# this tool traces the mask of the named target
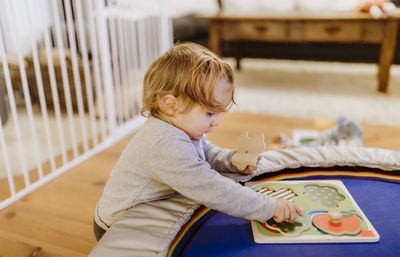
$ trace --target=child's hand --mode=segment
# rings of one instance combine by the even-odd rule
[[[274,217],[273,217],[275,221],[279,223],[285,221],[287,221],[291,223],[294,223],[296,218],[296,214],[297,214],[301,216],[302,214],[302,210],[293,203],[287,200],[283,199],[276,199],[276,207]]]
[[[243,173],[249,175],[253,174],[253,173],[256,168],[256,166],[251,165],[247,165],[245,169],[240,173]],[[262,157],[258,156],[257,165],[258,163],[261,158]]]
[[[248,175],[254,174],[253,173],[256,167],[254,166],[252,166],[248,165],[245,170],[240,173],[242,173]]]

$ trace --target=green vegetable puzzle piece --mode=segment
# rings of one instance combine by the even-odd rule
[[[307,215],[302,215],[304,216],[297,216],[295,221],[294,223],[284,222],[279,223],[272,219],[268,220],[265,224],[266,226],[272,230],[278,231],[283,235],[289,237],[296,237],[300,235],[304,231],[308,230],[311,226],[310,222]]]

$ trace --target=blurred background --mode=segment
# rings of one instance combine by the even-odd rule
[[[49,194],[42,196],[26,211],[23,204],[28,204],[30,193],[67,171],[93,158],[102,151],[110,151],[66,184],[65,191],[74,191],[78,195],[73,199],[53,191],[53,210],[42,212],[48,214],[59,210],[66,227],[64,233],[71,241],[53,236],[61,234],[54,228],[54,234],[39,239],[51,245],[53,254],[63,248],[66,252],[58,256],[86,256],[94,244],[91,232],[91,213],[111,168],[122,149],[113,150],[112,146],[127,136],[131,136],[146,120],[140,116],[142,82],[144,74],[152,61],[178,42],[194,41],[213,50],[236,69],[236,104],[232,109],[233,115],[226,118],[228,125],[239,118],[243,129],[271,132],[276,135],[307,123],[302,121],[325,121],[324,129],[334,124],[339,115],[374,127],[369,139],[398,134],[400,122],[400,36],[398,23],[400,19],[399,0],[213,0],[84,0],[0,0],[0,210],[1,238],[5,239],[12,234],[15,248],[6,248],[0,241],[0,256],[10,256],[1,251],[23,249],[18,240],[23,238],[28,246],[36,237],[41,226],[25,231],[24,227],[38,222],[27,214],[38,206],[39,218],[46,203],[41,203]],[[29,222],[16,222],[11,210],[20,204]],[[376,146],[393,148],[397,143],[390,137],[384,140],[392,144]],[[270,121],[279,121],[280,125],[269,131]],[[221,134],[234,136],[232,125]],[[90,194],[85,188],[88,184],[94,193]],[[380,126],[389,126],[391,130],[382,130]],[[59,201],[70,209],[60,208]],[[250,125],[261,120],[263,125]],[[247,128],[246,117],[252,120]],[[91,203],[79,202],[80,197]],[[112,162],[103,163],[113,156]],[[233,142],[226,138],[221,142]],[[72,219],[76,227],[70,224]]]

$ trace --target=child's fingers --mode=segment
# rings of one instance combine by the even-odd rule
[[[294,204],[296,211],[296,213],[300,216],[304,215],[303,214],[303,212],[301,208],[295,205]]]
[[[290,205],[288,201],[285,207],[285,210],[284,211],[285,215],[284,219],[285,221],[289,221],[290,217],[291,217],[291,213],[289,205]]]
[[[284,212],[285,206],[284,208],[285,203],[281,200],[283,199],[277,199],[276,203],[276,207],[274,215],[274,220],[279,223],[283,221],[284,221]]]
[[[290,214],[289,221],[290,223],[294,223],[296,218],[296,207],[292,202],[288,202],[290,203],[289,206]]]
[[[277,210],[275,213],[274,217],[273,218],[276,222],[280,223],[280,222],[284,221],[284,215],[282,215],[282,211],[284,210],[280,211]]]
[[[274,216],[273,220],[274,219],[277,223],[280,223],[284,221],[284,220],[283,216],[279,215],[278,216]]]
[[[252,174],[255,169],[255,167],[250,165],[249,164],[243,172],[244,173],[249,175]]]
[[[294,223],[296,219],[297,214],[301,216],[302,214],[302,210],[293,203],[289,201],[282,199],[277,199],[277,205],[275,210],[274,219],[275,221],[279,223],[285,221],[292,223]]]
[[[253,174],[253,173],[256,168],[256,166],[251,165],[247,165],[245,169],[245,170],[242,171],[242,173],[250,175]],[[257,162],[258,164],[258,162],[261,158],[261,156],[258,156]]]
[[[292,223],[294,222],[296,217],[296,213],[295,209],[293,205],[294,204],[289,201],[285,201],[284,212],[284,221]]]

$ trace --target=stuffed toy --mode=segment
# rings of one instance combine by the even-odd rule
[[[380,18],[384,16],[385,14],[389,14],[394,12],[396,8],[395,4],[393,3],[389,0],[361,0],[360,6],[360,10],[363,12],[370,13],[371,16],[375,18]]]

